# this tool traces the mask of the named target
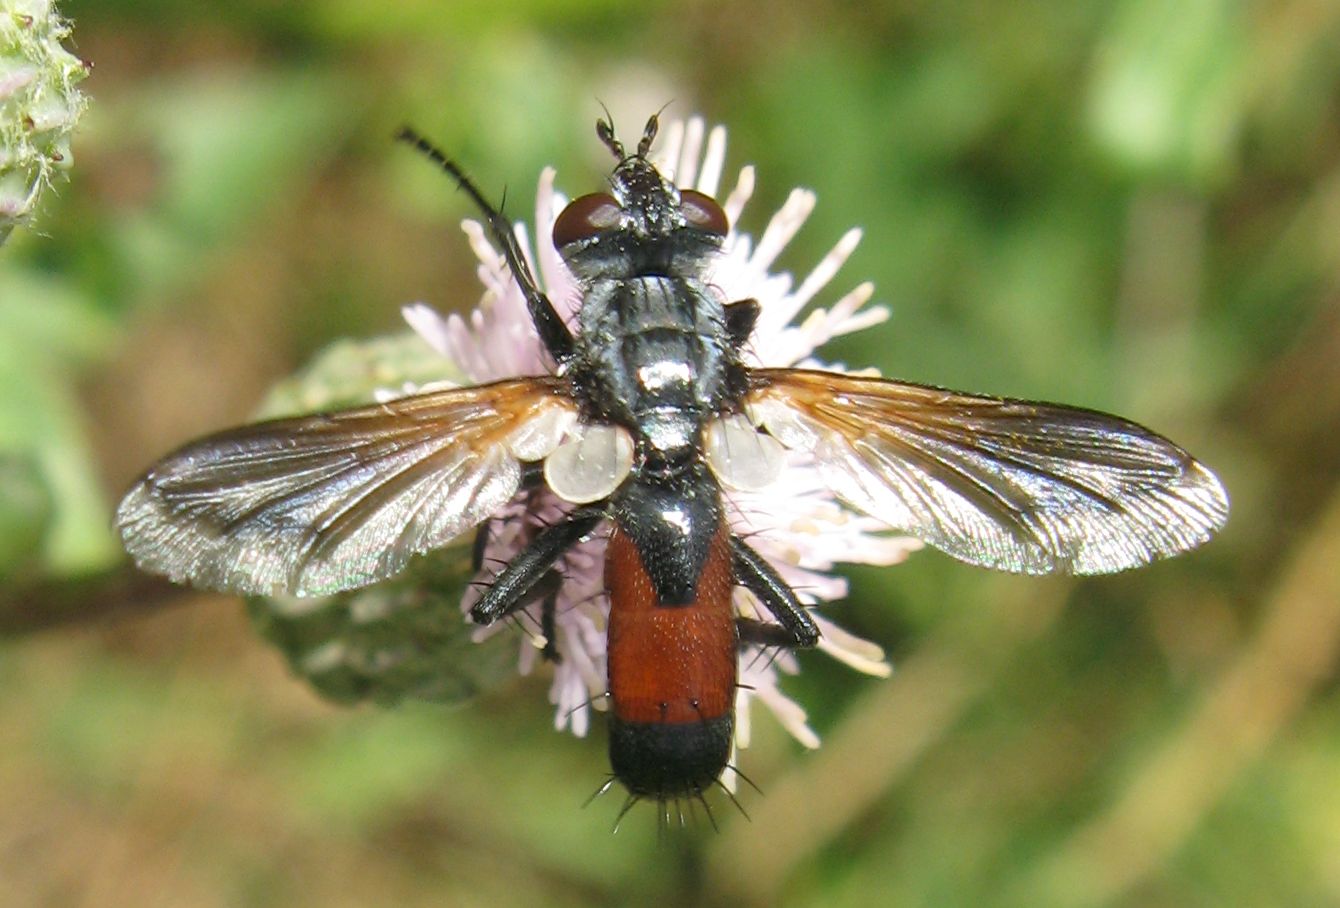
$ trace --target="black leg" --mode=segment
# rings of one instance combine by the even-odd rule
[[[471,565],[473,573],[478,574],[483,567],[487,549],[492,537],[492,527],[496,518],[491,518],[478,526],[472,545]],[[522,490],[533,491],[543,485],[543,461],[521,463],[522,474],[520,485]]]
[[[557,313],[549,299],[540,291],[520,249],[511,221],[491,205],[460,167],[426,139],[408,127],[403,127],[397,134],[397,138],[410,144],[428,157],[454,178],[483,214],[493,240],[501,247],[510,270],[525,296],[529,312],[542,342],[556,361],[561,364],[571,358],[574,348],[574,341],[570,330]]]
[[[471,561],[472,573],[478,574],[483,566],[488,545],[491,539],[492,533],[491,529],[493,522],[491,518],[480,524],[476,530],[476,534],[472,543]]]
[[[797,648],[809,648],[816,645],[820,635],[817,626],[796,597],[793,591],[764,558],[737,537],[731,536],[732,557],[737,583],[751,591],[780,624],[774,626],[752,621],[741,626],[741,640]],[[758,635],[760,639],[748,640],[749,635]]]
[[[736,625],[740,643],[769,647],[791,649],[797,647],[796,637],[791,631],[779,624],[746,618],[736,618]]]
[[[471,618],[477,624],[488,625],[518,608],[535,601],[537,592],[544,594],[543,588],[537,589],[548,575],[552,575],[552,566],[559,557],[593,530],[606,515],[602,511],[591,509],[578,509],[558,523],[544,530],[524,549],[514,557],[495,579],[489,589],[471,611]]]
[[[542,460],[525,462],[521,463],[522,474],[520,488],[527,491],[532,491],[544,486],[544,465]]]
[[[504,609],[504,616],[539,601],[541,606],[541,633],[546,641],[542,654],[545,660],[554,663],[562,662],[557,648],[555,619],[558,595],[562,584],[562,575],[551,567],[535,583],[528,596],[513,603]],[[479,525],[473,542],[471,559],[473,572],[477,574],[482,570],[488,546],[491,540],[493,523],[499,518],[493,518]],[[522,464],[521,488],[534,491],[543,484],[543,462],[528,462]]]
[[[558,592],[561,585],[561,576],[555,571],[551,570],[546,578],[542,579],[541,586],[552,582],[553,586],[552,590],[546,593],[541,604],[541,632],[546,641],[541,654],[545,660],[557,664],[561,662],[561,655],[558,650],[556,640],[556,613]]]
[[[557,600],[562,584],[562,575],[551,567],[535,583],[526,596],[506,605],[499,617],[503,617],[529,606],[538,600],[541,606],[540,631],[545,640],[541,655],[545,660],[556,664],[562,661],[556,642],[556,617]],[[478,528],[472,559],[474,572],[478,574],[483,564],[485,551],[490,534],[490,521]]]

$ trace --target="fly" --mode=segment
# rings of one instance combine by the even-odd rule
[[[553,225],[553,242],[582,290],[575,324],[566,324],[532,277],[511,225],[451,160],[408,129],[400,135],[449,173],[479,208],[525,299],[537,332],[554,365],[551,373],[415,394],[377,405],[243,426],[193,441],[157,463],[129,489],[116,514],[124,545],[140,567],[200,587],[242,594],[318,596],[361,587],[397,573],[411,559],[483,524],[524,490],[542,484],[570,506],[563,518],[534,535],[471,609],[472,620],[485,626],[540,600],[551,622],[558,561],[581,541],[606,532],[607,651],[610,766],[633,799],[698,798],[720,778],[731,752],[740,648],[746,644],[805,649],[819,642],[817,624],[773,566],[729,527],[722,488],[762,489],[776,480],[788,455],[812,458],[835,495],[964,562],[1019,573],[1120,571],[1191,549],[1209,539],[1227,520],[1227,495],[1214,475],[1174,443],[1124,418],[1066,406],[972,395],[898,381],[805,369],[751,368],[743,355],[761,309],[754,299],[724,300],[706,278],[728,232],[727,216],[713,197],[672,185],[648,159],[659,121],[653,115],[631,154],[602,119],[596,133],[617,161],[608,190],[572,200]],[[731,603],[738,586],[750,591],[773,620],[740,618]]]

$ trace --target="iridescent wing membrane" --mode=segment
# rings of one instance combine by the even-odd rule
[[[1057,405],[968,395],[920,385],[816,371],[762,369],[754,372],[747,406],[753,419],[789,448],[811,452],[834,491],[847,502],[963,561],[996,569],[1033,574],[1060,571],[1084,574],[1118,571],[1193,548],[1207,540],[1227,520],[1227,494],[1213,474],[1170,441],[1134,423],[1102,413]]]
[[[441,390],[336,413],[270,421],[226,431],[192,442],[160,461],[132,487],[117,510],[117,523],[128,551],[142,568],[204,588],[250,594],[322,595],[363,586],[398,572],[412,555],[434,549],[487,518],[515,495],[521,480],[520,462],[545,455],[558,438],[537,438],[537,427],[562,425],[553,415],[574,412],[563,382],[552,378],[523,378],[469,388]]]

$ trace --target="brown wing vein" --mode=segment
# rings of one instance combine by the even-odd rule
[[[130,489],[117,511],[118,524],[128,551],[146,569],[207,588],[248,593],[324,594],[367,584],[397,570],[410,556],[435,546],[484,519],[508,501],[519,483],[520,465],[501,442],[550,405],[570,406],[566,383],[558,378],[511,379],[479,387],[434,391],[386,403],[325,415],[262,423],[200,439],[164,458]]]
[[[765,425],[773,419],[782,438],[813,452],[835,490],[858,507],[964,560],[1002,569],[1034,573],[1055,570],[1089,573],[1119,570],[1192,548],[1208,539],[1227,519],[1228,499],[1217,478],[1172,442],[1134,423],[1099,412],[1051,404],[982,397],[900,382],[805,370],[757,370],[752,373],[748,406],[759,407]]]

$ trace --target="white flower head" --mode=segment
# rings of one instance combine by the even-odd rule
[[[814,208],[814,193],[796,188],[756,242],[734,228],[754,189],[754,168],[745,166],[721,204],[732,227],[707,279],[728,301],[753,298],[762,308],[745,355],[749,366],[834,368],[812,358],[815,350],[830,339],[880,323],[889,316],[886,307],[868,305],[873,285],[862,283],[827,309],[814,309],[797,325],[794,319],[829,282],[860,240],[860,230],[850,229],[797,287],[790,274],[768,270]],[[922,546],[919,541],[889,534],[882,522],[843,507],[824,483],[808,455],[788,452],[780,485],[787,493],[726,491],[729,526],[774,566],[807,606],[845,598],[847,581],[830,573],[838,562],[892,565]],[[479,260],[478,274],[485,289],[480,305],[467,316],[441,316],[423,303],[405,308],[405,320],[434,348],[476,383],[547,372],[552,366],[530,319],[522,292],[481,225],[470,219],[462,225]],[[606,690],[606,626],[609,606],[603,580],[605,537],[600,534],[568,550],[558,565],[563,579],[557,595],[552,642],[536,635],[522,643],[520,670],[529,673],[547,644],[559,654],[549,695],[556,708],[555,726],[584,736]],[[757,699],[807,748],[819,745],[802,708],[780,691],[779,676],[798,670],[791,653],[762,654],[748,646],[741,654],[735,746],[749,744],[751,703]],[[719,125],[707,133],[701,118],[666,124],[659,148],[650,155],[659,171],[678,185],[717,198],[725,157],[726,133]],[[489,581],[543,528],[556,522],[571,506],[543,487],[522,493],[490,523],[482,572],[461,605],[467,614]],[[516,227],[517,239],[537,280],[565,321],[572,322],[581,303],[580,289],[552,242],[552,227],[568,200],[554,189],[555,170],[547,167],[540,176],[535,213],[537,235],[533,246],[524,224]],[[822,634],[818,648],[861,672],[883,676],[891,671],[881,649],[814,615]],[[742,616],[754,617],[760,609],[750,593],[737,589],[734,603]],[[522,626],[541,628],[539,604],[529,607]],[[480,639],[496,633],[497,625],[476,631]],[[734,785],[730,769],[724,782]]]

